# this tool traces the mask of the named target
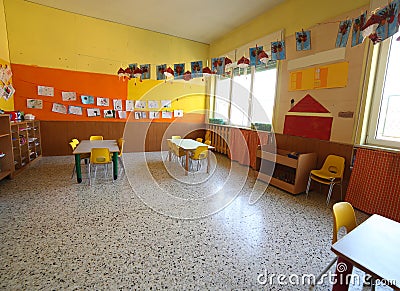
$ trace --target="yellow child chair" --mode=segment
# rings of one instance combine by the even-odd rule
[[[307,197],[308,197],[311,180],[313,180],[319,183],[329,185],[329,189],[327,197],[326,204],[328,205],[330,200],[334,184],[340,184],[341,196],[342,200],[342,183],[345,164],[345,159],[342,157],[334,155],[328,155],[321,169],[317,170],[312,170],[310,173],[307,187],[306,191]]]
[[[95,172],[95,176],[96,178],[97,166],[97,165],[102,164],[100,165],[105,165],[105,178],[107,175],[108,164],[112,162],[110,157],[110,153],[108,148],[92,148],[91,153],[89,167],[89,185],[91,185],[91,166],[92,166],[96,165]]]
[[[211,144],[211,140],[207,140],[204,142],[205,144],[210,146]]]
[[[339,202],[333,205],[333,232],[332,245],[338,241],[338,233],[343,226],[346,230],[346,234],[352,231],[357,225],[354,210],[351,204],[347,202]],[[337,260],[336,256],[328,265],[315,279],[314,283],[318,282],[321,279],[322,275],[326,273]]]
[[[103,140],[103,136],[90,136],[90,140]]]
[[[197,161],[197,171],[199,170],[200,162],[208,157],[208,146],[198,146],[192,153],[191,151],[190,161]]]
[[[72,139],[72,142],[76,144],[74,145],[78,145],[80,143],[78,139],[77,140],[76,138]]]
[[[181,136],[172,136],[171,139],[181,139]]]
[[[88,162],[89,157],[90,159],[90,154],[80,154],[80,158],[81,160],[85,160],[85,164],[89,163]],[[72,147],[71,148],[73,152],[77,146],[77,143],[73,140],[68,144]],[[72,172],[71,179],[72,179],[76,171],[76,169],[75,164],[74,164]],[[79,144],[79,141],[78,142]]]
[[[184,164],[185,159],[182,160],[182,157],[186,156],[186,152],[181,148],[174,143],[172,143],[172,148],[175,158],[176,156],[178,160],[183,166]]]
[[[203,141],[203,139],[201,138],[196,138],[196,141],[202,143]]]

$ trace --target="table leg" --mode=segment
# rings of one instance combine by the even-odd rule
[[[171,161],[171,149],[169,149],[168,152],[168,157],[170,163]]]
[[[189,167],[189,150],[186,150],[186,158],[185,171],[185,175],[188,175]]]
[[[113,176],[114,180],[116,180],[118,176],[118,152],[114,152],[113,155],[112,159],[113,161]]]
[[[75,154],[75,163],[77,179],[77,182],[80,183],[82,182],[81,163],[80,165],[81,160],[80,155],[81,154]]]
[[[208,149],[207,158],[207,173],[209,173],[210,161],[210,152]]]

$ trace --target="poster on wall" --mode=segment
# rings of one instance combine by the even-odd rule
[[[224,67],[225,69],[225,63],[224,65],[225,59],[224,57],[219,57],[221,58],[212,58],[212,69],[211,67],[212,72],[218,75],[223,75],[225,72]]]
[[[97,97],[97,106],[109,106],[109,98]]]
[[[146,107],[146,101],[141,100],[137,100],[135,103],[135,108],[138,109],[145,109]]]
[[[126,111],[134,111],[134,100],[126,100]]]
[[[66,114],[67,114],[67,107],[65,105],[57,103],[53,103],[52,107],[52,111],[57,113]]]
[[[191,73],[193,77],[194,78],[203,76],[202,75],[202,70],[203,68],[202,61],[193,61],[195,62],[191,62]]]
[[[107,109],[109,110],[104,110],[104,118],[115,118],[115,111],[113,110]]]
[[[87,111],[87,116],[90,117],[100,117],[100,109],[98,108],[88,108]]]
[[[362,43],[363,41],[363,37],[361,31],[361,27],[363,27],[366,21],[367,13],[368,12],[364,12],[363,14],[358,17],[354,19],[353,24],[352,35],[351,46],[353,47],[358,45]]]
[[[32,109],[43,109],[43,101],[40,99],[27,99],[27,108]]]
[[[12,72],[10,67],[6,65],[4,68],[1,64],[0,69],[0,80],[5,84],[9,82],[12,76]]]
[[[2,88],[0,93],[2,98],[3,98],[7,101],[8,99],[12,97],[15,92],[15,90],[12,85],[13,84],[8,84],[10,85],[7,85]]]
[[[122,100],[118,99],[114,99],[116,100],[113,100],[113,106],[115,111],[122,111],[123,107],[122,109]]]
[[[132,74],[131,72],[130,78],[135,78],[133,71],[134,73],[134,71],[137,67],[137,63],[133,63],[128,65],[131,70]]]
[[[172,111],[162,111],[162,118],[167,119],[173,118],[172,117]]]
[[[93,96],[85,95],[81,95],[81,100],[82,104],[94,104],[94,98]]]
[[[136,111],[135,113],[134,111],[135,119],[143,119],[147,118],[147,116],[146,112],[144,112]]]
[[[74,115],[83,115],[82,108],[81,106],[74,106],[70,105],[68,108],[68,113]]]
[[[151,109],[158,109],[159,107],[159,101],[153,100],[149,100],[148,103],[148,108]]]
[[[380,42],[390,37],[396,33],[399,29],[399,19],[400,15],[399,6],[400,1],[397,0],[390,3],[385,7],[379,10],[375,14],[376,18],[380,20],[375,32],[376,36],[376,40],[374,43]]]
[[[263,50],[263,46],[255,46],[257,47],[249,48],[250,64],[250,66],[256,66],[262,63],[260,61],[258,58],[259,53]]]
[[[160,118],[160,116],[159,111],[150,111],[149,114],[149,118],[152,119],[156,119]]]
[[[183,117],[183,110],[174,110],[174,117]]]
[[[125,111],[118,111],[118,115],[119,119],[126,119],[127,117],[127,112]]]
[[[40,84],[37,88],[37,93],[39,96],[43,96],[52,97],[54,96],[54,88],[52,87],[44,86],[40,86]]]
[[[161,100],[161,107],[166,108],[170,108],[171,106],[171,100]]]
[[[352,20],[345,20],[340,22],[337,36],[336,43],[336,47],[345,47],[347,43],[349,37]]]
[[[304,31],[303,28],[301,32],[297,32],[295,33],[296,41],[296,51],[303,51],[310,50],[311,48],[311,31]]]
[[[164,71],[165,73],[166,68],[166,64],[161,64],[163,65],[158,65],[156,66],[156,70],[157,80],[164,80],[165,78]]]
[[[62,101],[76,101],[77,97],[76,92],[62,92]]]
[[[286,42],[282,41],[271,42],[271,59],[274,60],[284,60],[286,57],[285,47],[285,43]]]
[[[182,78],[185,70],[185,64],[183,63],[179,63],[181,64],[174,64],[174,77],[177,78]]]
[[[141,78],[142,80],[146,79],[150,79],[150,64],[142,64],[144,65],[140,65],[140,69],[142,70],[142,74]]]

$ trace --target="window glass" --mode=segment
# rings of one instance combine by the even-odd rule
[[[254,75],[253,83],[253,87],[252,112],[251,123],[272,123],[272,117],[275,98],[276,88],[276,81],[277,69],[269,69],[271,70],[256,71]]]
[[[251,74],[242,75],[237,75],[233,77],[232,82],[231,104],[231,108],[230,123],[233,125],[249,127],[249,102],[251,82]]]

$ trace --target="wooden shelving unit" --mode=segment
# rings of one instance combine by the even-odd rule
[[[259,147],[257,151],[257,159],[258,179],[259,179],[293,194],[298,194],[305,191],[307,184],[310,171],[316,168],[317,157],[317,153],[303,153],[299,154],[297,159],[287,156],[292,152],[281,149],[277,149],[276,154],[262,149]]]
[[[16,172],[20,171],[37,158],[41,156],[42,151],[41,148],[40,125],[40,121],[26,121],[22,122],[11,123],[12,146],[13,150],[14,158],[14,167]]]
[[[11,135],[10,123],[10,119],[8,114],[2,114],[0,117],[0,180],[6,177],[13,178],[14,169],[13,160],[14,162],[13,153]]]

